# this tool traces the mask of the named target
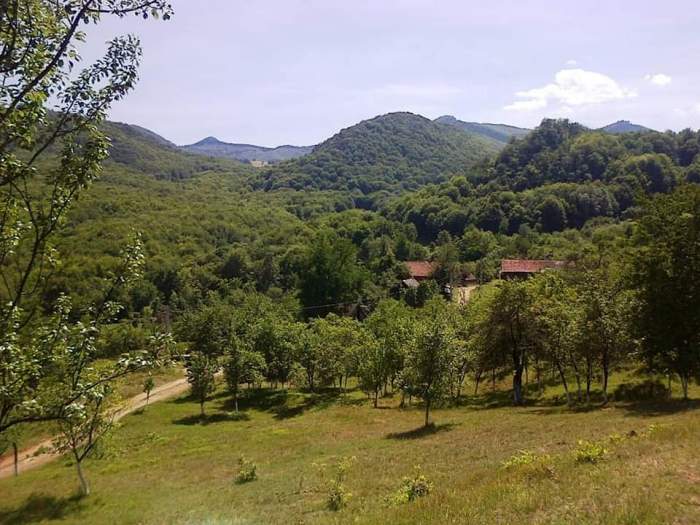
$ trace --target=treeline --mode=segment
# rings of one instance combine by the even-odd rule
[[[403,403],[415,397],[423,400],[427,425],[431,406],[448,398],[459,399],[467,377],[478,385],[490,378],[512,375],[514,404],[525,402],[525,375],[538,389],[554,379],[562,383],[568,403],[591,402],[595,384],[599,384],[602,401],[608,402],[610,374],[624,366],[643,366],[644,370],[678,379],[687,398],[689,381],[700,379],[700,315],[696,304],[700,293],[700,188],[686,185],[672,194],[649,200],[629,242],[619,251],[597,253],[564,270],[544,272],[528,280],[496,281],[482,287],[464,307],[435,296],[418,309],[400,301],[383,299],[363,322],[332,314],[303,321],[297,312],[262,295],[245,295],[237,306],[215,302],[183,319],[178,332],[181,339],[189,341],[187,366],[191,383],[202,404],[214,387],[214,373],[221,368],[235,397],[241,384],[259,385],[263,380],[282,385],[289,383],[312,390],[331,385],[344,388],[349,377],[354,377],[376,406],[380,395],[389,391],[400,391]],[[650,382],[648,395],[668,395],[664,384]]]
[[[384,206],[383,212],[388,218],[414,224],[421,239],[432,240],[443,230],[460,236],[466,227],[474,227],[495,233],[516,234],[525,226],[542,232],[561,231],[568,228],[581,228],[591,219],[603,217],[619,219],[635,216],[637,201],[645,195],[668,192],[683,182],[700,182],[700,133],[687,130],[677,133],[646,132],[615,135],[590,131],[580,125],[564,120],[544,120],[541,125],[525,137],[514,141],[502,151],[491,166],[454,178],[442,184],[429,186],[391,201]]]

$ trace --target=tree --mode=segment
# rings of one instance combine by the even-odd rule
[[[118,37],[111,41],[104,56],[80,71],[76,44],[86,39],[80,24],[99,21],[105,15],[124,16],[128,14],[169,18],[173,10],[165,0],[88,0],[80,2],[48,2],[41,0],[11,0],[3,3],[0,15],[0,200],[0,400],[0,433],[18,424],[62,418],[67,407],[93,389],[100,388],[114,378],[133,369],[136,359],[125,361],[95,380],[85,382],[79,373],[76,381],[54,388],[55,370],[64,367],[76,353],[87,357],[102,323],[113,311],[114,291],[125,282],[116,278],[102,303],[95,306],[88,324],[75,325],[67,309],[69,302],[64,299],[57,301],[54,314],[45,324],[38,320],[39,302],[59,257],[51,242],[73,202],[93,181],[108,153],[108,140],[99,128],[113,102],[122,99],[134,86],[141,53],[138,40],[134,36]],[[76,339],[82,338],[76,349],[67,344],[67,336]],[[80,358],[74,372],[84,372],[86,359]]]
[[[561,200],[553,196],[548,196],[540,206],[539,209],[541,220],[542,228],[544,232],[553,232],[563,230],[566,226],[566,212],[563,204]]]
[[[688,185],[667,196],[659,196],[646,202],[643,215],[638,222],[635,235],[637,247],[630,256],[630,275],[637,300],[634,315],[634,329],[641,342],[642,354],[650,368],[659,372],[677,374],[681,382],[684,398],[688,398],[688,386],[691,379],[700,380],[700,271],[700,187]]]
[[[306,313],[311,316],[323,315],[345,304],[358,301],[361,295],[363,284],[366,279],[364,271],[359,267],[355,248],[351,241],[339,237],[331,231],[321,231],[307,250],[305,264],[299,277],[300,285],[300,298],[302,303],[306,308]]]
[[[108,403],[112,388],[108,385],[102,385],[86,392],[84,396],[66,407],[64,414],[58,421],[59,434],[54,443],[57,451],[62,452],[70,452],[74,459],[80,483],[80,491],[83,496],[88,496],[90,492],[90,486],[84,473],[82,463],[92,453],[97,445],[113,427],[113,419],[114,413],[108,411]]]
[[[229,392],[233,395],[235,407],[235,411],[238,412],[238,400],[240,384],[245,383],[255,384],[261,381],[266,368],[266,364],[262,355],[252,350],[249,345],[235,335],[230,340],[225,354],[223,368],[226,381],[228,386]]]
[[[357,374],[360,388],[369,395],[372,395],[374,408],[377,408],[379,395],[383,387],[386,383],[391,367],[390,355],[387,347],[383,346],[370,332],[365,332],[357,352]]]
[[[155,386],[155,382],[150,372],[145,380],[143,386],[143,391],[146,395],[146,405],[150,404],[149,403],[151,393]]]
[[[522,405],[524,401],[523,392],[523,375],[526,365],[528,352],[533,346],[532,334],[531,303],[530,284],[526,282],[514,281],[504,281],[497,284],[493,294],[486,296],[488,301],[486,314],[481,320],[481,324],[478,328],[484,335],[486,342],[482,350],[509,357],[512,363],[513,377],[513,396],[515,405]]]
[[[217,357],[198,352],[192,352],[186,362],[186,367],[187,379],[191,386],[191,392],[200,405],[200,416],[204,417],[205,413],[204,409],[204,405],[209,395],[215,390],[215,375],[219,369],[219,363]]]
[[[407,384],[415,394],[422,398],[425,404],[425,426],[430,425],[430,410],[433,404],[449,393],[449,383],[450,373],[454,360],[455,333],[451,320],[448,306],[442,299],[436,298],[428,302],[420,314],[416,324],[414,339],[407,342],[408,350],[406,357],[404,372]]]

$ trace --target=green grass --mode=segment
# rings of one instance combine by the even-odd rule
[[[153,405],[144,413],[127,417],[113,438],[105,458],[87,461],[86,470],[93,487],[93,495],[85,499],[76,498],[77,478],[67,459],[12,479],[0,480],[0,522],[13,524],[56,520],[68,523],[368,523],[484,523],[620,523],[700,523],[700,404],[696,402],[620,403],[604,407],[569,409],[552,401],[561,391],[554,387],[524,409],[505,406],[506,393],[485,391],[482,396],[466,399],[462,405],[434,411],[435,427],[423,431],[421,406],[399,409],[397,398],[384,398],[379,409],[373,409],[362,393],[329,391],[318,394],[264,390],[243,401],[241,415],[234,416],[229,398],[220,390],[206,406],[207,419],[199,421],[197,404],[188,397]],[[329,469],[341,458],[355,456],[343,484],[351,496],[346,507],[336,512],[326,509]],[[413,475],[417,466],[433,485],[429,495],[403,505],[391,503],[405,476]],[[595,464],[577,462],[576,451],[580,440],[604,444],[607,453]],[[235,482],[241,455],[257,465],[257,480],[240,485]],[[524,450],[534,452],[547,468],[533,468],[530,460],[506,468],[503,464]],[[700,388],[691,392],[697,399]]]
[[[17,426],[18,440],[18,445],[21,449],[25,449],[37,444],[51,437],[55,432],[55,425],[50,422]],[[127,377],[121,378],[115,382],[115,391],[116,399],[120,400],[124,400],[143,393],[143,384],[149,373],[140,371],[131,374]],[[184,374],[183,367],[179,366],[169,366],[156,369],[152,373],[156,388],[168,382],[182,378]],[[110,360],[105,359],[96,361],[96,365],[111,363]],[[11,453],[6,450],[5,454]]]

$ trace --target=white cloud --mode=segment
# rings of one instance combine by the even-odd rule
[[[556,73],[554,82],[538,88],[517,92],[515,95],[517,100],[503,108],[507,110],[520,111],[527,111],[547,107],[552,103],[570,107],[591,105],[635,97],[637,92],[621,86],[613,79],[603,74],[579,69],[564,69]]]
[[[700,113],[700,103],[696,103],[698,104],[695,104],[694,109],[697,113]]]
[[[666,86],[672,82],[672,78],[666,74],[659,73],[655,74],[649,74],[645,75],[644,79],[653,84],[657,86]]]
[[[574,59],[570,59],[565,62],[565,65],[570,66],[576,66],[578,63],[578,61]]]

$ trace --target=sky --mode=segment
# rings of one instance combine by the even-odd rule
[[[179,144],[189,144],[210,135],[225,141],[273,146],[282,144],[313,145],[362,120],[393,111],[410,111],[431,118],[449,114],[466,121],[495,122],[533,128],[545,117],[565,117],[595,128],[622,119],[662,130],[700,127],[700,3],[696,0],[518,0],[224,0],[171,0],[176,13],[170,21],[107,18],[88,32],[88,42],[82,49],[84,61],[96,58],[112,37],[130,32],[140,36],[144,54],[135,91],[112,108],[110,119],[144,126]]]

